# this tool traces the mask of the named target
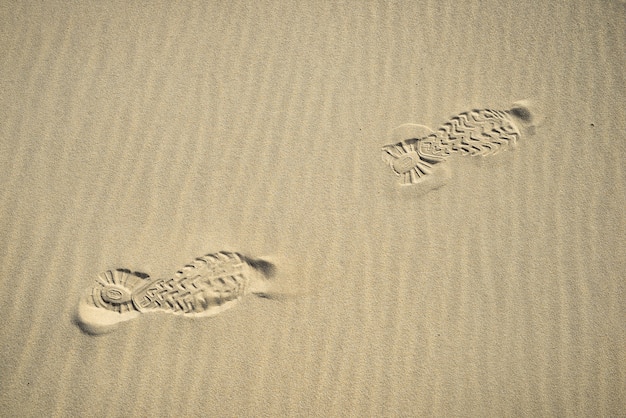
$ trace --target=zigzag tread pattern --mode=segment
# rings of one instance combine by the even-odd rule
[[[513,145],[520,136],[520,132],[505,111],[486,109],[476,109],[457,115],[443,125],[433,134],[419,140],[417,145],[420,154],[426,156],[446,157],[453,153],[460,153],[464,155],[481,156],[493,155],[497,153],[509,144]]]
[[[248,287],[249,278],[247,274],[246,264],[238,253],[220,252],[199,257],[178,271],[175,278],[158,280],[150,284],[133,295],[133,301],[136,307],[141,311],[159,310],[175,313],[199,313],[238,299],[244,295]]]

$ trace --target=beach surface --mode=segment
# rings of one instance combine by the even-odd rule
[[[0,5],[0,290],[0,415],[27,417],[199,417],[532,416],[623,417],[626,400],[626,173],[626,4],[614,0],[528,1],[341,1],[159,2],[3,1]],[[209,318],[188,318],[165,313],[141,315],[109,333],[95,336],[82,331],[75,318],[78,301],[100,272],[123,268],[168,278],[198,255],[225,250],[278,258],[291,294],[274,300],[248,295],[231,309]],[[533,102],[541,121],[533,135],[522,135],[516,147],[487,158],[459,156],[449,160],[449,178],[433,191],[403,185],[382,158],[381,147],[394,141],[394,128],[409,122],[436,129],[456,114],[476,108],[505,110],[521,98]]]

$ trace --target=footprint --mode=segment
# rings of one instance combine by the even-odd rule
[[[434,132],[425,126],[410,124],[400,126],[394,130],[394,139],[401,141],[382,147],[383,159],[400,179],[401,185],[414,185],[426,182],[434,182],[440,186],[442,181],[433,181],[436,176],[442,178],[449,175],[449,170],[445,167],[448,157],[454,154],[477,156],[487,156],[494,155],[506,148],[513,148],[523,132],[533,134],[536,121],[528,101],[515,102],[509,110],[476,109],[462,113],[453,117]]]
[[[235,252],[220,252],[199,257],[176,273],[173,279],[154,279],[145,274],[123,269],[104,272],[97,277],[91,290],[80,299],[77,311],[77,320],[83,330],[92,334],[100,334],[113,330],[119,323],[133,319],[144,313],[155,312],[162,312],[193,317],[205,317],[215,315],[233,306],[244,296],[251,293],[259,296],[273,298],[275,289],[279,291],[275,284],[276,266],[267,260],[250,258]]]

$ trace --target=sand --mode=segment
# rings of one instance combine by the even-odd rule
[[[626,53],[626,6],[620,1],[345,2],[269,1],[257,2],[144,2],[1,2],[0,7],[0,229],[0,336],[0,410],[3,416],[37,417],[364,416],[622,416],[626,397],[625,259]],[[102,272],[120,267],[168,278],[195,256],[223,250],[280,258],[294,294],[279,301],[247,295],[236,306],[208,319],[164,314],[141,315],[108,334],[92,336],[76,325],[76,307],[82,294]],[[399,186],[397,177],[381,159],[381,147],[394,141],[394,128],[410,122],[435,129],[454,115],[475,108],[507,109],[519,99],[530,99],[542,109],[543,123],[511,149],[485,159],[455,157],[446,183],[431,191]]]

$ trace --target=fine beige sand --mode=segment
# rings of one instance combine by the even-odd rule
[[[79,2],[0,1],[0,295],[0,415],[10,417],[359,417],[372,416],[501,417],[623,417],[626,400],[626,312],[625,305],[626,235],[626,4],[616,0],[498,1],[223,1]],[[83,332],[76,322],[77,302],[99,273],[120,267],[168,278],[194,257],[222,249],[276,258],[292,295],[274,300],[248,295],[232,308],[208,319],[148,313],[120,325],[114,332],[96,336]],[[520,98],[536,103],[544,120],[533,135],[522,136],[516,148],[488,158],[454,157],[444,185],[426,193],[418,187],[402,187],[381,156],[381,147],[394,141],[398,126],[411,122],[435,129],[454,115],[475,108],[507,109]]]

